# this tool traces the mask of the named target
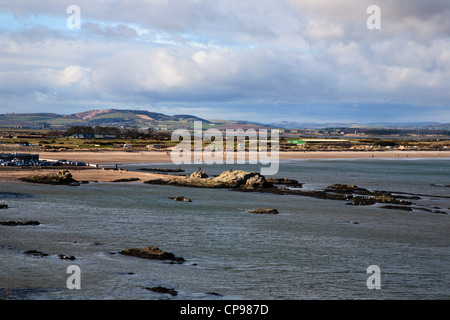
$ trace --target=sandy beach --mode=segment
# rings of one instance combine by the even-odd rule
[[[40,159],[55,160],[64,159],[74,161],[82,161],[91,164],[150,163],[173,163],[170,154],[163,152],[152,151],[134,152],[110,151],[104,152],[40,152]],[[450,151],[310,151],[308,152],[280,152],[279,155],[280,160],[297,159],[331,159],[354,158],[427,158],[446,158],[450,157]]]
[[[172,177],[165,174],[159,174],[148,172],[131,172],[124,170],[109,170],[93,168],[70,168],[69,171],[75,180],[79,181],[100,182],[113,182],[122,179],[140,179],[135,181],[126,183],[142,183],[147,180],[160,178],[164,179],[166,177]],[[40,175],[55,174],[63,169],[55,167],[51,169],[45,168],[36,168],[19,169],[13,170],[9,168],[7,170],[3,169],[0,169],[0,181],[19,181],[17,179],[31,176]]]

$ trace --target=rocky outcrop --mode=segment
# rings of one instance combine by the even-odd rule
[[[271,208],[269,209],[258,209],[251,211],[251,213],[262,214],[278,214],[278,210],[276,209]]]
[[[265,177],[255,172],[249,172],[241,170],[237,170],[233,171],[229,170],[231,171],[226,171],[214,178],[212,180],[218,183],[222,183],[231,187],[259,188],[271,187],[274,185],[267,181]]]
[[[323,199],[345,201],[349,201],[347,205],[364,206],[378,204],[391,204],[405,206],[415,205],[409,200],[417,200],[422,199],[416,194],[410,194],[400,195],[400,192],[370,190],[353,185],[339,184],[333,184],[323,189],[313,190],[300,190],[302,184],[295,180],[284,178],[267,178],[255,172],[250,172],[239,170],[232,170],[223,172],[219,175],[212,178],[207,177],[201,178],[202,175],[190,175],[194,178],[186,177],[172,177],[165,179],[154,179],[143,182],[149,184],[169,185],[183,187],[208,188],[224,188],[241,192],[255,192],[268,193],[280,195],[292,195],[305,196]],[[443,211],[435,213],[446,213]],[[432,195],[422,195],[432,197]]]
[[[52,174],[42,175],[36,175],[28,177],[20,178],[18,179],[21,181],[29,182],[34,183],[49,184],[56,185],[68,185],[77,186],[81,183],[73,178],[71,173],[67,170],[62,170],[56,174],[50,173]]]
[[[240,170],[234,171],[226,171],[214,178],[206,177],[202,178],[203,174],[195,171],[189,178],[184,178],[178,177],[163,179],[154,179],[146,181],[143,183],[151,184],[155,184],[179,186],[205,188],[230,188],[251,189],[268,188],[273,187],[272,183],[268,182],[265,177],[255,172],[248,172]]]
[[[191,174],[189,178],[192,179],[201,179],[208,178],[208,175],[204,172],[206,171],[196,171]]]
[[[169,199],[171,199],[175,201],[190,202],[192,202],[192,200],[183,196],[179,196],[177,197],[169,197]]]
[[[167,252],[161,250],[157,247],[153,246],[149,246],[142,248],[135,248],[125,249],[119,252],[120,254],[132,256],[146,259],[167,260],[178,262],[185,262],[184,258],[180,257],[176,257],[173,253]]]

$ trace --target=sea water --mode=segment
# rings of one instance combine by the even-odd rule
[[[295,160],[282,162],[277,176],[299,180],[305,190],[321,189],[335,183],[356,185],[362,188],[421,195],[419,200],[413,200],[416,206],[448,214],[418,210],[408,211],[382,209],[380,205],[368,206],[352,206],[343,201],[319,199],[310,197],[232,191],[224,189],[204,189],[143,184],[139,182],[119,183],[88,183],[76,187],[29,184],[20,182],[0,182],[0,200],[6,201],[10,208],[0,211],[0,220],[39,221],[39,226],[0,226],[0,293],[9,292],[9,299],[276,299],[450,299],[450,215],[450,161],[445,159],[384,159],[336,160]],[[186,259],[183,264],[152,260],[120,255],[120,251],[127,248],[141,248],[153,245]],[[131,171],[143,168],[182,168],[188,174],[198,169],[198,165],[129,164],[121,166]],[[212,176],[231,169],[259,171],[259,167],[250,165],[216,166],[203,165],[202,169]],[[68,268],[71,264],[79,267],[80,289],[68,289]],[[369,289],[367,268],[373,265],[379,266],[380,289]],[[146,290],[157,285],[178,291],[176,296]],[[276,208],[280,214],[254,214],[249,212],[257,208]],[[192,199],[190,203],[173,201],[168,197],[183,196]],[[23,253],[35,249],[49,255],[42,257]],[[75,260],[59,259],[58,254],[74,256]]]

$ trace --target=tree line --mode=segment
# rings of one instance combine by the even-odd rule
[[[170,138],[170,132],[161,132],[155,131],[151,128],[146,129],[142,130],[135,128],[131,128],[123,129],[115,127],[97,126],[94,127],[90,126],[74,126],[62,131],[51,131],[47,132],[46,137],[54,137],[59,136],[68,137],[79,134],[80,135],[99,135],[110,136],[119,138],[136,139],[143,139],[148,138],[157,139],[161,140],[168,137]]]

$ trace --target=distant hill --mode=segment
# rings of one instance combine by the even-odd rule
[[[182,128],[193,128],[195,121],[202,121],[203,128],[232,129],[241,129],[245,130],[250,128],[259,129],[270,129],[274,128],[287,129],[315,129],[338,128],[375,128],[419,130],[450,130],[450,123],[423,122],[411,123],[324,123],[289,122],[285,121],[277,122],[266,124],[248,121],[226,120],[208,120],[200,118],[196,116],[183,114],[170,116],[165,114],[141,110],[100,109],[65,115],[52,113],[16,113],[0,114],[0,128],[45,129],[66,129],[72,126],[107,126],[123,128],[152,128],[158,130],[172,130]]]
[[[194,121],[201,121],[206,125],[211,124],[210,121],[191,115],[175,115],[171,116],[160,113],[138,110],[103,109],[105,110],[94,110],[66,115],[50,113],[22,113],[0,114],[0,127],[31,128],[38,128],[63,129],[72,126],[108,126],[130,128],[143,128],[148,127],[166,129],[170,129],[186,127],[187,128],[192,126]]]

